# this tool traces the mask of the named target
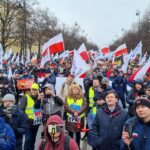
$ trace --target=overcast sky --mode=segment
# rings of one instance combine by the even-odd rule
[[[112,43],[112,40],[116,40],[117,36],[121,36],[123,35],[122,28],[125,30],[131,29],[133,23],[138,22],[138,16],[136,16],[136,11],[139,9],[141,13],[140,17],[142,18],[143,15],[148,8],[150,9],[150,0],[38,0],[40,4],[41,7],[45,8],[45,7],[49,8],[49,11],[52,12],[59,18],[60,22],[64,23],[71,26],[72,25],[76,22],[80,25],[85,32],[84,35],[88,34],[87,38],[94,42],[100,47],[106,44]]]

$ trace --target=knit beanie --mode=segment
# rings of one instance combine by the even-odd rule
[[[12,94],[6,94],[3,98],[2,102],[3,100],[3,102],[7,100],[9,100],[13,101],[14,104],[15,102],[15,96]]]
[[[146,97],[141,97],[136,99],[134,104],[135,108],[141,105],[143,105],[149,108],[150,108],[150,99],[149,99]]]

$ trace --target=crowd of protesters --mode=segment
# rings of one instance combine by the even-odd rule
[[[91,70],[87,71],[83,79],[83,86],[77,83],[73,74],[70,72],[72,60],[68,58],[69,59],[56,60],[53,62],[47,62],[42,69],[40,66],[40,62],[26,64],[26,66],[22,64],[14,64],[5,65],[0,71],[0,150],[34,150],[38,130],[40,125],[43,125],[43,129],[38,146],[38,150],[77,150],[81,149],[81,140],[86,140],[93,150],[150,150],[150,72],[146,71],[144,78],[138,79],[132,81],[131,76],[140,68],[135,61],[128,65],[127,73],[124,73],[120,65],[112,65],[112,62],[100,61],[95,68],[91,67]],[[60,93],[58,93],[56,87],[57,77],[66,77],[66,81],[60,86]],[[24,89],[24,81],[28,80],[32,80],[30,87]],[[12,73],[10,77],[9,72],[10,68]],[[81,133],[85,133],[81,139]],[[23,136],[25,136],[25,140],[23,143]],[[19,81],[23,82],[19,86]],[[44,80],[40,80],[41,76]]]

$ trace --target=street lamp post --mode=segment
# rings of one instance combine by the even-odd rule
[[[24,47],[23,45],[24,49],[24,53],[26,56],[27,52],[27,37],[26,24],[26,2],[27,1],[23,0],[23,6],[24,14],[23,12],[24,16],[24,21],[23,19],[24,23]]]
[[[139,20],[138,21],[138,31],[140,36],[140,17],[141,13],[139,9],[136,11],[136,17],[137,15]]]

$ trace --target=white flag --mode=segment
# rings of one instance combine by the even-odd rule
[[[53,58],[53,61],[59,58],[59,54],[57,52]]]
[[[69,57],[69,51],[67,50],[65,51],[64,52],[60,54],[59,58],[63,58],[63,59],[67,57]]]
[[[42,56],[41,63],[40,67],[43,68],[45,63],[51,60],[49,52],[49,51],[48,49],[44,56]]]
[[[1,43],[0,44],[0,69],[4,68],[3,67],[3,54],[4,54]]]
[[[11,63],[14,63],[14,60],[16,56],[16,54],[14,52],[12,59],[11,58]]]
[[[16,59],[15,64],[17,64],[19,67],[19,53]]]
[[[147,51],[139,62],[139,66],[142,66],[146,61],[147,53]]]
[[[12,75],[12,71],[11,66],[8,71],[8,75],[7,76],[9,80],[11,79]]]
[[[21,58],[21,62],[24,66],[24,59],[23,54]]]
[[[72,73],[75,77],[79,77],[83,74],[90,69],[89,65],[87,64],[86,63],[82,58],[77,51],[74,51],[74,55],[71,71],[71,75]]]
[[[140,54],[140,59],[142,55],[142,48],[143,44],[142,46],[142,41],[140,41],[135,48],[130,54],[129,56],[129,60],[133,58],[131,57],[134,57],[139,54]]]
[[[138,79],[142,79],[143,81],[143,78],[150,66],[150,58],[145,64],[137,73],[134,78],[134,80]]]
[[[4,58],[6,60],[10,58],[12,54],[12,49],[10,49],[5,53]]]

